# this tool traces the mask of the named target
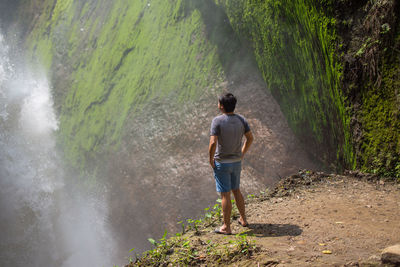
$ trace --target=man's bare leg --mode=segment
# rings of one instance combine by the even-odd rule
[[[222,207],[224,224],[223,225],[220,229],[221,232],[226,233],[231,233],[230,222],[231,213],[232,209],[231,196],[231,192],[221,192],[221,201],[222,199],[221,205]]]
[[[248,224],[246,217],[245,210],[245,205],[243,196],[239,188],[234,190],[232,190],[238,210],[239,210],[240,216],[239,220],[240,222],[243,226],[247,226]]]

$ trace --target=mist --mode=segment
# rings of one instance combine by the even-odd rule
[[[17,9],[21,1],[19,0],[4,0],[0,1],[0,26],[3,26],[3,29],[7,27],[10,23],[11,24],[17,11]]]
[[[78,180],[68,174],[57,151],[55,137],[55,133],[58,129],[58,122],[54,113],[51,86],[40,66],[36,66],[35,71],[31,71],[23,61],[16,54],[16,47],[10,48],[0,33],[0,178],[0,225],[1,229],[0,244],[0,261],[2,266],[111,266],[116,247],[107,223],[107,208],[101,194],[103,188],[82,186]]]

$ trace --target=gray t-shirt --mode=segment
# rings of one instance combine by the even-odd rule
[[[246,120],[243,116],[236,114],[223,114],[216,117],[212,120],[210,135],[218,137],[217,146],[215,154],[215,160],[222,163],[230,163],[234,162],[241,161],[242,136],[251,130]]]

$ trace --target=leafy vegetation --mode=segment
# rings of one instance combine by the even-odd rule
[[[368,91],[363,94],[363,100],[362,121],[365,131],[364,141],[361,146],[360,159],[360,163],[362,170],[375,173],[379,175],[395,177],[400,179],[400,120],[399,97],[398,88],[400,88],[400,72],[398,67],[400,62],[394,63],[386,63],[383,73],[383,80],[381,85],[378,89],[371,84]]]
[[[182,226],[182,233],[178,233],[168,239],[166,230],[161,240],[156,241],[150,237],[149,242],[154,245],[154,249],[144,252],[141,256],[136,255],[134,259],[130,258],[130,262],[128,266],[166,266],[170,264],[174,265],[196,266],[200,264],[227,264],[235,262],[245,258],[249,258],[260,250],[252,239],[245,233],[240,233],[231,237],[225,236],[225,241],[220,242],[210,239],[204,241],[195,237],[207,234],[214,227],[221,222],[222,217],[221,212],[221,205],[217,202],[213,207],[205,208],[204,218],[195,220],[188,218],[186,228],[183,222],[179,222]],[[232,219],[237,218],[237,209],[232,215]]]
[[[130,262],[128,266],[166,266],[169,264],[175,265],[196,266],[200,264],[226,264],[234,262],[244,258],[248,258],[258,251],[258,247],[255,245],[254,241],[250,241],[247,235],[243,234],[244,235],[235,235],[230,239],[223,243],[208,240],[205,242],[197,240],[191,239],[188,237],[177,236],[166,239],[162,238],[158,242],[154,242],[155,248],[146,252],[141,256]]]
[[[365,1],[358,11],[364,18],[352,27],[347,26],[342,30],[342,34],[352,36],[353,40],[350,44],[346,44],[347,49],[343,50],[344,55],[342,59],[346,67],[343,85],[343,89],[351,100],[353,117],[352,125],[354,136],[353,140],[358,168],[365,172],[369,172],[389,177],[400,177],[399,167],[400,151],[400,137],[399,96],[400,74],[398,70],[400,62],[397,51],[400,46],[400,21],[398,15],[399,5],[394,1]]]

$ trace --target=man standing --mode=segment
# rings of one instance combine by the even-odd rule
[[[223,217],[224,223],[221,227],[215,230],[216,233],[223,234],[231,234],[230,219],[232,209],[231,196],[231,191],[233,192],[237,207],[240,214],[239,223],[243,226],[248,226],[245,213],[244,199],[239,187],[240,183],[241,162],[245,154],[248,150],[253,141],[253,137],[246,119],[240,115],[234,113],[237,100],[234,95],[229,92],[219,97],[218,107],[223,114],[214,118],[211,125],[209,151],[209,161],[214,171],[214,176],[216,183],[216,190],[221,193]],[[242,140],[243,134],[246,139],[242,146]]]

